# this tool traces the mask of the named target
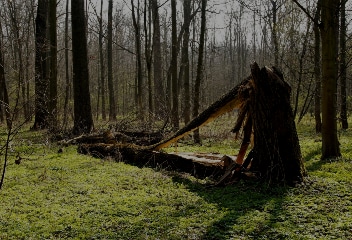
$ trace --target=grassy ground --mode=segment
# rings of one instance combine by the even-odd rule
[[[30,132],[24,129],[11,144],[11,157],[7,169],[4,187],[0,192],[0,239],[220,239],[352,239],[352,130],[339,131],[343,159],[320,162],[320,153],[321,139],[313,132],[313,120],[306,119],[304,123],[298,125],[301,146],[309,176],[303,184],[295,188],[274,187],[269,189],[265,184],[241,182],[233,186],[218,188],[206,188],[206,181],[176,173],[136,167],[110,160],[101,160],[77,154],[74,146],[65,148],[63,153],[58,153],[58,147],[47,140],[44,132]],[[220,122],[202,130],[207,137],[202,146],[178,145],[177,150],[174,146],[169,151],[185,151],[218,152],[226,154],[235,154],[238,146],[223,127],[224,123]],[[14,163],[18,152],[23,159],[19,165]],[[5,137],[3,128],[0,137]]]

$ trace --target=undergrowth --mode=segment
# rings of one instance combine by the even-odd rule
[[[339,138],[343,158],[320,161],[321,137],[314,132],[314,122],[307,118],[297,126],[303,156],[308,173],[305,182],[295,188],[281,187],[270,187],[262,183],[242,181],[232,186],[212,188],[207,186],[207,179],[202,180],[183,174],[145,168],[140,168],[109,159],[103,160],[77,154],[75,145],[59,151],[60,147],[49,141],[46,132],[32,132],[25,129],[11,142],[11,152],[3,189],[0,192],[0,239],[220,239],[352,239],[352,174],[352,133],[350,129],[345,131],[339,130]],[[223,154],[235,154],[238,150],[238,143],[234,141],[235,136],[228,133],[231,128],[230,116],[202,129],[203,145],[195,146],[190,144],[191,140],[187,138],[176,146],[170,147],[167,151],[219,152]],[[0,136],[2,142],[5,130],[2,125]],[[17,159],[21,160],[19,164],[14,164]],[[227,130],[223,125],[230,125]]]

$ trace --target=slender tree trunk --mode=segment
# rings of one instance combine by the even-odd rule
[[[322,21],[321,28],[322,50],[322,159],[327,159],[341,156],[337,134],[336,105],[337,84],[338,72],[338,33],[337,35],[338,27],[338,15],[339,1],[333,0],[322,0]]]
[[[171,86],[172,92],[172,105],[171,118],[173,129],[175,130],[179,129],[179,113],[178,98],[179,94],[178,87],[177,68],[178,70],[177,63],[177,55],[178,57],[177,50],[177,27],[176,4],[176,0],[171,0],[171,18],[172,30],[171,37],[172,35],[171,64],[171,70],[172,82]]]
[[[49,118],[49,128],[54,131],[57,127],[57,33],[56,14],[56,10],[57,0],[50,0],[49,5],[49,21],[50,27],[49,25],[50,35],[50,70],[49,93],[49,100],[48,104]]]
[[[340,36],[340,77],[341,105],[340,116],[342,127],[342,129],[348,129],[347,112],[347,89],[346,82],[347,78],[346,51],[347,53],[346,44],[347,27],[346,22],[346,1],[342,0],[341,9],[341,15]]]
[[[8,94],[7,89],[5,76],[4,61],[3,55],[2,38],[2,33],[1,31],[0,46],[0,109],[1,121],[3,121],[5,115],[5,118],[7,125],[8,130],[10,130],[12,125],[11,122],[11,118],[9,102]],[[2,29],[1,20],[0,21],[0,29]]]
[[[74,103],[74,124],[73,131],[75,134],[86,133],[90,132],[93,128],[93,121],[91,109],[89,82],[88,59],[87,41],[86,28],[86,22],[84,10],[84,0],[75,0],[71,2],[72,35],[72,49],[73,71],[73,81]]]
[[[277,1],[275,0],[276,1],[271,0],[272,6],[272,14],[273,20],[272,18],[273,23],[272,28],[272,38],[274,49],[274,62],[275,66],[279,67],[279,53],[278,38],[277,33],[278,35],[277,22],[277,9],[278,11],[277,5]]]
[[[104,63],[103,44],[103,0],[101,0],[101,5],[99,23],[99,45],[100,65],[100,84],[101,92],[100,90],[101,96],[101,105],[102,119],[105,120],[106,120],[106,115],[105,96],[105,67]]]
[[[69,44],[68,28],[69,20],[68,22],[69,16],[69,1],[66,1],[66,7],[65,26],[65,73],[65,91],[64,110],[63,123],[64,129],[67,125],[68,117],[68,104],[70,96],[70,88],[71,82],[70,84],[69,67],[69,49],[68,42]]]
[[[314,35],[314,68],[315,88],[314,107],[315,125],[316,133],[321,133],[322,129],[321,114],[321,64],[320,59],[321,61],[321,57],[320,40],[321,42],[320,34],[320,30],[318,25],[316,24],[319,22],[321,13],[321,0],[318,0],[316,11],[314,18],[315,22],[313,27]]]
[[[143,76],[142,65],[141,44],[140,23],[139,9],[140,10],[139,4],[140,4],[139,0],[138,0],[137,13],[137,18],[136,15],[135,8],[133,0],[131,0],[132,10],[132,16],[133,24],[135,32],[135,36],[136,42],[135,40],[136,48],[136,59],[137,73],[136,80],[135,95],[136,105],[141,119],[144,119],[143,101]]]
[[[35,45],[36,43],[35,68],[35,120],[34,124],[33,129],[42,129],[48,127],[48,107],[47,103],[48,99],[47,97],[49,94],[48,90],[49,84],[47,76],[47,72],[46,47],[47,42],[46,37],[47,25],[47,21],[46,23],[48,9],[47,4],[47,0],[39,0],[38,3],[36,22]]]
[[[153,56],[154,62],[153,66],[154,82],[154,104],[155,112],[158,117],[162,117],[162,116],[165,111],[165,99],[164,86],[162,78],[162,71],[163,63],[162,65],[161,47],[161,43],[160,22],[159,11],[158,0],[151,0],[152,4],[153,24],[154,33],[153,34]]]
[[[203,58],[205,41],[206,21],[206,10],[207,0],[202,0],[201,15],[201,27],[199,43],[199,50],[198,57],[197,72],[194,89],[194,94],[193,113],[193,117],[194,117],[198,116],[199,112],[200,104],[200,90],[201,82],[203,78]],[[194,142],[196,143],[200,143],[201,141],[198,129],[194,134]]]
[[[109,98],[109,120],[116,120],[116,106],[114,88],[113,80],[112,63],[112,19],[113,1],[109,0],[108,13],[108,42],[107,46],[108,66],[108,78]]]
[[[144,0],[144,33],[145,45],[144,43],[145,51],[145,58],[147,74],[148,94],[148,106],[149,112],[148,114],[149,118],[149,122],[153,121],[152,120],[151,117],[152,112],[154,112],[153,107],[153,101],[152,80],[152,56],[151,35],[151,7],[149,3],[147,2],[151,0]]]
[[[182,58],[183,73],[184,95],[184,110],[183,115],[185,124],[186,124],[190,121],[191,111],[190,89],[190,72],[189,51],[190,27],[191,7],[190,1],[184,1],[183,3],[184,13],[184,17],[185,31],[183,37]]]

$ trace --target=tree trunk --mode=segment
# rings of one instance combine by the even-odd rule
[[[47,0],[39,0],[38,3],[36,20],[35,45],[36,50],[35,59],[35,120],[34,124],[32,128],[36,130],[37,129],[43,129],[48,127],[48,96],[49,94],[48,90],[49,84],[47,76],[47,66],[46,53],[47,49],[46,44],[46,40],[47,22],[46,22],[48,10],[47,4]]]
[[[303,166],[300,148],[290,101],[291,88],[284,80],[282,75],[278,70],[266,68],[259,69],[256,63],[251,66],[252,77],[254,86],[252,91],[250,91],[250,114],[253,123],[254,139],[254,144],[251,171],[258,171],[261,177],[270,183],[275,182],[285,182],[290,184],[302,180],[305,171]]]
[[[89,79],[87,47],[86,22],[85,18],[84,9],[84,0],[76,0],[71,2],[72,35],[72,44],[73,76],[74,107],[74,125],[73,130],[74,134],[86,133],[91,131],[93,128],[93,122],[91,108],[89,84]]]
[[[335,158],[341,156],[337,135],[336,106],[337,83],[338,73],[338,39],[338,15],[339,1],[333,0],[322,0],[322,23],[320,27],[322,43],[322,159]]]
[[[176,0],[171,0],[171,5],[172,31],[171,36],[172,36],[171,65],[171,73],[172,81],[171,79],[172,85],[171,83],[172,95],[172,101],[171,120],[174,131],[175,130],[179,129],[179,110],[178,101],[179,93],[178,89],[177,66],[177,58],[178,54],[177,47],[177,31]]]
[[[193,113],[193,117],[195,117],[198,115],[200,106],[200,88],[201,82],[203,78],[203,58],[205,41],[206,21],[206,10],[207,0],[202,0],[201,17],[201,29],[199,43],[198,61],[197,68],[197,72],[194,89],[194,96]],[[194,141],[195,143],[199,143],[201,142],[199,133],[198,129],[194,134]]]
[[[50,51],[50,69],[49,94],[48,109],[49,113],[49,128],[54,131],[57,127],[57,29],[56,14],[56,10],[57,0],[50,0],[49,5],[49,17]]]
[[[321,13],[321,0],[318,0],[317,6],[315,14],[314,19],[315,20],[313,28],[314,34],[314,68],[315,88],[314,107],[315,125],[316,133],[321,133],[322,129],[321,116],[321,64],[320,59],[321,61],[320,36],[320,32],[319,27],[317,23],[319,22]]]
[[[101,105],[102,119],[105,120],[106,120],[106,116],[105,97],[105,68],[104,63],[103,44],[103,0],[101,0],[101,6],[99,22],[99,46],[100,66],[100,84],[101,92],[100,90],[101,96]]]
[[[140,8],[139,6],[140,4],[139,0],[138,0],[137,11],[137,18],[136,15],[135,8],[133,0],[131,0],[132,10],[132,17],[135,34],[136,56],[137,72],[135,90],[135,94],[136,106],[140,115],[141,119],[144,119],[143,98],[143,77],[142,64],[141,42],[140,21],[140,14],[139,16]]]
[[[185,124],[186,124],[190,121],[191,111],[190,89],[190,72],[189,51],[190,27],[191,7],[190,1],[184,1],[183,3],[184,13],[184,17],[185,31],[183,36],[182,57],[183,76],[184,94],[184,110],[183,115]]]
[[[152,4],[153,24],[154,33],[153,34],[153,56],[154,62],[153,66],[154,82],[154,106],[155,112],[158,117],[162,117],[165,111],[165,99],[164,86],[162,78],[162,71],[163,63],[162,65],[161,46],[161,40],[160,25],[159,8],[157,0],[151,0]]]
[[[65,30],[65,77],[65,91],[64,110],[63,123],[63,127],[66,128],[68,119],[68,106],[70,95],[70,85],[71,85],[70,81],[70,77],[69,72],[70,72],[69,65],[69,51],[68,47],[69,41],[68,31],[69,17],[69,1],[66,2]]]
[[[2,34],[1,32],[0,45],[0,108],[1,122],[3,121],[4,117],[7,125],[8,130],[10,130],[12,124],[10,110],[8,94],[7,89],[5,76],[4,61],[3,55],[2,38]],[[0,21],[0,29],[2,28],[1,19]]]
[[[116,106],[114,88],[113,80],[112,63],[112,19],[113,1],[109,0],[108,13],[108,42],[107,46],[108,66],[108,78],[109,98],[109,120],[111,121],[115,121],[116,119]]]
[[[347,53],[346,44],[347,29],[346,20],[346,1],[342,0],[341,9],[341,15],[340,36],[340,78],[341,104],[340,117],[341,121],[342,129],[348,129],[347,110],[347,85],[346,87],[347,75],[346,54]]]

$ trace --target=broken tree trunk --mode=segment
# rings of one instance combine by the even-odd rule
[[[251,66],[251,76],[244,80],[228,93],[215,102],[183,128],[178,131],[172,136],[154,145],[142,146],[127,144],[120,144],[116,142],[108,144],[84,144],[79,147],[79,152],[95,155],[100,157],[107,156],[114,156],[127,162],[142,166],[146,165],[187,172],[199,177],[211,176],[220,184],[236,181],[239,177],[251,175],[250,172],[256,173],[257,177],[270,183],[284,183],[291,184],[302,181],[305,174],[301,153],[290,101],[291,88],[284,80],[283,76],[276,68],[260,67],[254,62]],[[181,155],[161,153],[157,151],[168,146],[181,138],[225,113],[235,109],[239,109],[239,115],[235,126],[232,131],[238,133],[243,132],[243,138],[240,150],[236,161],[227,157],[218,159],[214,162],[208,161],[204,162],[195,160],[194,156],[185,157]],[[254,146],[245,159],[246,152],[251,140],[251,134],[254,139]]]
[[[252,157],[252,161],[250,169],[259,173],[261,178],[266,180],[270,183],[285,182],[289,184],[302,181],[305,171],[302,160],[301,152],[290,101],[291,88],[284,80],[282,74],[274,67],[270,69],[266,67],[260,69],[258,65],[255,63],[251,65],[251,74],[253,82],[253,87],[250,96],[249,111],[252,117],[254,137],[254,145]]]

